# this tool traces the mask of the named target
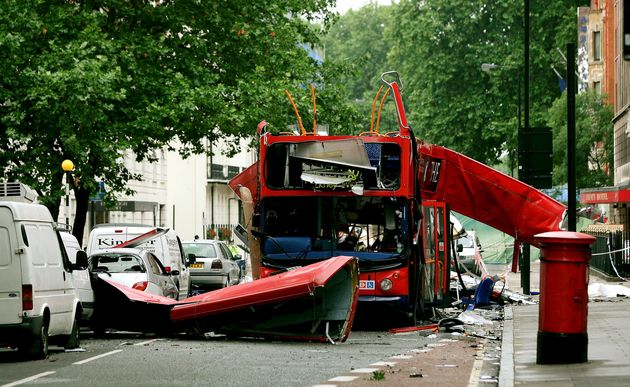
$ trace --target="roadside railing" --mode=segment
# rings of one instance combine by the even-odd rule
[[[235,225],[231,224],[213,224],[208,227],[206,234],[206,238],[211,239],[217,239],[225,241],[228,241],[232,239],[232,231]]]
[[[595,224],[588,227],[581,232],[596,237],[596,241],[591,247],[592,252],[591,267],[605,274],[613,277],[626,278],[630,277],[630,235],[623,231],[623,225],[617,225]]]

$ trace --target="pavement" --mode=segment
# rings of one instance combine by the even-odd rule
[[[626,297],[598,297],[589,299],[587,323],[588,343],[587,362],[558,365],[536,364],[539,308],[538,296],[532,296],[537,305],[522,305],[514,303],[506,306],[504,310],[504,321],[499,382],[500,387],[519,385],[546,386],[630,386],[630,299]],[[614,288],[617,284],[630,289],[630,283],[617,279],[612,282],[597,275],[591,268],[589,280],[589,284],[599,283]],[[540,261],[531,263],[530,288],[533,295],[539,291]],[[507,287],[516,292],[522,292],[520,273],[509,273],[507,280]]]

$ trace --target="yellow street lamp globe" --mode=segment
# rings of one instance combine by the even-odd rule
[[[63,171],[68,172],[72,171],[74,168],[74,164],[71,160],[67,159],[60,164],[63,170]]]

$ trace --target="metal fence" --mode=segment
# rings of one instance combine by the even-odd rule
[[[597,237],[595,243],[591,246],[592,252],[591,267],[596,269],[605,274],[614,277],[621,277],[625,278],[630,277],[630,254],[629,250],[630,244],[630,238],[627,232],[624,232],[622,226],[618,225],[591,225],[581,232]]]
[[[211,239],[217,239],[226,241],[230,241],[232,238],[232,231],[235,225],[227,224],[214,224],[208,226],[206,233],[206,238]]]

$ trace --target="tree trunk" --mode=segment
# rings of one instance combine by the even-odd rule
[[[84,188],[80,187],[74,187],[74,191],[76,202],[76,211],[75,218],[73,224],[73,235],[76,237],[80,244],[82,244],[83,236],[87,217],[87,213],[89,208],[89,202],[90,192]]]
[[[60,222],[59,216],[60,210],[60,206],[63,200],[64,200],[63,196],[52,199],[56,195],[45,195],[40,191],[38,191],[39,198],[38,199],[39,202],[47,207],[50,212],[52,217],[56,222]],[[57,182],[59,187],[63,187],[63,172],[55,173],[55,178],[54,182]]]

